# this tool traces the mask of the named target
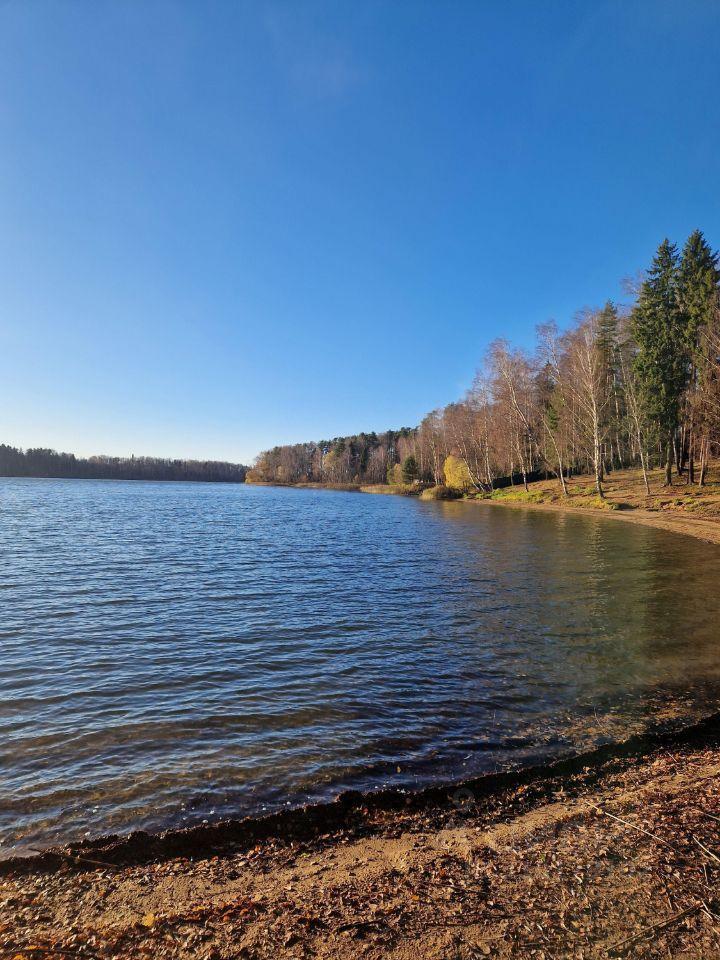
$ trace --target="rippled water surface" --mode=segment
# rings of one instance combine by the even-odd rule
[[[180,825],[331,796],[343,787],[420,786],[440,777],[468,775],[625,735],[667,715],[692,716],[716,707],[720,674],[720,550],[692,539],[606,519],[333,492],[216,485],[0,479],[0,855],[87,835]]]

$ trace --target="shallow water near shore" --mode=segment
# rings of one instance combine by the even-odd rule
[[[665,718],[690,719],[720,707],[720,549],[689,538],[597,517],[539,513],[338,492],[211,484],[6,480],[0,487],[0,856],[103,833],[180,826],[329,798],[344,788],[417,787],[445,778],[464,777],[625,737]]]

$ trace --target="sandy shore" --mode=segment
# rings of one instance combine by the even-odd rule
[[[639,738],[536,770],[480,778],[459,790],[436,789],[408,797],[394,793],[365,797],[355,794],[329,806],[252,821],[124,841],[105,840],[35,859],[0,864],[0,956],[204,958],[396,958],[400,960],[483,957],[594,958],[610,956],[706,958],[720,957],[720,715],[681,733]]]

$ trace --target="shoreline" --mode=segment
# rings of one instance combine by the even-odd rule
[[[667,721],[629,738],[535,764],[464,778],[449,779],[415,790],[392,787],[369,791],[346,790],[332,800],[300,805],[268,814],[225,819],[210,823],[169,829],[155,833],[139,830],[126,834],[110,834],[54,846],[28,856],[19,855],[0,860],[0,877],[51,872],[59,868],[80,870],[93,861],[119,867],[138,866],[181,856],[215,856],[229,843],[243,847],[269,840],[288,839],[306,841],[329,829],[347,829],[357,824],[357,817],[397,811],[421,811],[445,804],[452,793],[471,791],[476,798],[490,799],[503,792],[533,786],[539,795],[549,786],[571,779],[582,772],[587,776],[611,763],[641,760],[659,749],[708,742],[720,744],[720,710],[693,722]]]
[[[693,517],[679,511],[673,512],[664,512],[636,508],[604,510],[561,503],[538,503],[484,499],[463,499],[448,502],[469,503],[489,506],[598,517],[634,523],[689,536],[714,544],[720,544],[720,522],[714,519]]]
[[[720,712],[688,727],[644,734],[554,763],[405,794],[392,790],[374,794],[346,794],[333,803],[270,816],[148,836],[88,841],[33,858],[0,864],[0,952],[12,956],[42,950],[43,956],[191,958],[201,960],[321,957],[331,960],[480,957],[599,958],[632,948],[633,956],[701,958],[720,955],[715,895],[720,847]]]

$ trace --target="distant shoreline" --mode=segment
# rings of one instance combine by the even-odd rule
[[[131,455],[122,457],[99,454],[88,457],[80,457],[70,453],[39,447],[25,449],[0,443],[0,477],[8,479],[65,479],[215,482],[245,482],[247,469],[243,464],[217,460],[144,456]]]
[[[244,485],[246,481],[234,479],[213,479],[187,478],[159,478],[127,477],[96,477],[62,476],[20,475],[10,475],[0,474],[0,480],[32,480],[55,481],[59,480],[71,482],[110,482],[133,483],[158,483],[162,484],[181,483],[223,485]]]

